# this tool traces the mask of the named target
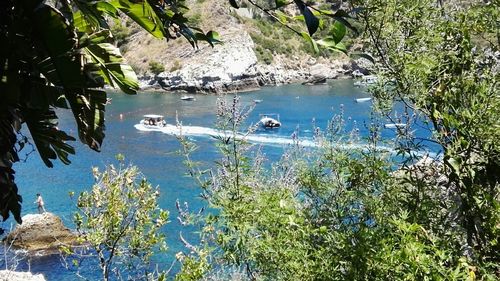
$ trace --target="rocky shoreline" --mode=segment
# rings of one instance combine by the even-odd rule
[[[29,272],[21,272],[6,270],[0,270],[0,281],[46,281],[45,277],[41,274],[33,274]]]
[[[41,214],[28,214],[22,217],[23,223],[17,226],[3,238],[4,247],[16,251],[21,250],[23,257],[58,255],[61,254],[61,247],[75,247],[79,245],[78,235],[65,226],[60,218],[54,214],[49,212]],[[8,269],[0,270],[0,281],[43,281],[47,279],[41,274],[33,274],[30,272],[13,271]]]
[[[19,225],[3,239],[4,244],[11,245],[13,249],[26,250],[28,255],[45,255],[60,254],[60,246],[72,247],[77,245],[78,235],[67,228],[59,217],[49,212],[46,212],[42,214],[28,214],[22,217],[23,223]]]
[[[144,76],[140,78],[141,90],[162,89],[166,91],[183,91],[191,93],[227,93],[247,91],[258,89],[263,86],[288,84],[293,83],[302,83],[307,85],[324,84],[329,79],[368,74],[370,65],[367,61],[362,59],[357,61],[349,60],[328,61],[311,58],[306,62],[292,61],[288,58],[276,55],[272,64],[268,65],[259,62],[254,51],[254,44],[248,33],[243,31],[232,35],[228,41],[213,48],[205,46],[185,54],[183,61],[183,66],[176,70],[162,72],[155,76]]]

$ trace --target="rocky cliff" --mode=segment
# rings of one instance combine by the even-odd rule
[[[199,24],[206,30],[217,30],[221,35],[222,44],[217,44],[213,48],[202,43],[195,49],[187,42],[181,38],[167,42],[155,39],[139,29],[131,35],[121,47],[125,57],[139,74],[142,88],[162,88],[169,91],[182,91],[208,93],[223,93],[239,91],[252,90],[264,85],[276,85],[299,82],[304,82],[310,84],[323,83],[327,80],[350,74],[355,70],[360,69],[357,73],[366,73],[366,67],[354,62],[347,56],[340,54],[332,58],[315,58],[303,51],[301,38],[290,37],[282,32],[267,24],[265,28],[271,28],[274,38],[267,38],[262,29],[262,25],[255,24],[254,13],[237,13],[225,2],[210,0],[200,2],[192,2],[192,9],[191,13],[201,19]],[[272,56],[272,61],[264,61],[256,55],[256,50],[263,47],[251,39],[255,36],[259,37],[261,41],[276,42],[277,46],[287,46],[286,53],[267,46],[266,52]],[[149,67],[151,61],[164,67],[164,71],[156,75],[152,74]]]
[[[13,248],[25,250],[30,254],[46,255],[59,253],[59,249],[62,245],[69,246],[76,245],[77,239],[77,235],[64,226],[60,218],[53,214],[48,212],[41,214],[29,214],[22,217],[23,224],[19,225],[11,232],[7,236],[3,241],[12,246]]]
[[[231,92],[257,88],[261,85],[259,78],[257,67],[257,58],[253,50],[254,45],[252,40],[246,32],[228,33],[227,36],[228,40],[214,48],[207,46],[202,47],[187,54],[183,61],[183,67],[177,70],[170,72],[163,72],[152,80],[157,83],[166,90],[185,90],[191,92]]]
[[[303,82],[312,84],[323,83],[328,79],[334,79],[340,76],[348,74],[352,71],[352,64],[348,59],[333,61],[322,59],[309,58],[305,61],[298,58],[289,58],[283,55],[275,55],[273,63],[269,65],[260,63],[257,59],[254,50],[254,43],[246,31],[239,31],[226,34],[227,41],[214,47],[205,46],[184,54],[180,68],[173,71],[165,71],[156,76],[145,77],[142,82],[143,88],[157,86],[169,91],[179,91],[210,93],[224,93],[251,90],[267,85],[277,85],[298,82]]]

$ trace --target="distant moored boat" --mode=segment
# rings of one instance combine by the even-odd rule
[[[372,100],[372,98],[357,98],[354,100],[358,103],[366,102]]]
[[[388,129],[405,128],[406,126],[406,124],[404,123],[387,123],[389,124],[385,124],[384,127]]]
[[[377,81],[377,76],[371,75],[366,75],[361,78],[361,80],[355,81],[354,84],[356,86],[366,86],[375,84]]]
[[[194,96],[183,96],[182,95],[181,100],[188,101],[192,101],[196,100]]]

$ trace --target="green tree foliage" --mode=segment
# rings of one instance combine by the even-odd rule
[[[183,141],[189,166],[197,177],[204,192],[203,197],[215,212],[204,216],[191,216],[181,213],[181,219],[198,225],[201,230],[201,244],[189,247],[190,253],[178,255],[183,267],[177,278],[181,280],[196,280],[209,276],[219,269],[243,268],[250,280],[441,280],[465,280],[474,275],[476,270],[465,256],[458,254],[456,248],[445,243],[449,236],[441,237],[412,219],[404,184],[407,178],[404,174],[393,172],[394,162],[387,151],[377,146],[379,133],[376,127],[372,128],[372,133],[366,149],[352,149],[344,144],[357,139],[354,131],[351,138],[345,138],[350,132],[344,132],[345,121],[342,116],[335,116],[325,132],[315,128],[318,147],[311,150],[303,148],[298,140],[277,164],[269,165],[253,146],[246,142],[239,131],[248,112],[240,110],[239,102],[236,97],[231,105],[221,100],[218,112],[220,128],[227,132],[227,136],[220,137],[217,145],[222,155],[214,171],[198,171],[190,160],[193,147],[190,143]],[[488,274],[483,272],[482,279],[488,279]]]
[[[162,226],[168,222],[168,212],[159,208],[157,201],[159,194],[158,188],[154,188],[139,172],[137,167],[131,166],[125,167],[121,162],[118,167],[108,166],[104,172],[100,172],[97,168],[93,169],[95,183],[91,191],[85,191],[79,195],[77,205],[78,211],[74,216],[74,221],[81,236],[81,241],[84,245],[88,245],[93,250],[85,254],[93,255],[94,250],[102,271],[103,280],[114,279],[113,275],[130,280],[152,280],[156,278],[151,271],[156,270],[149,264],[151,256],[154,252],[166,250],[164,235],[161,230]]]
[[[111,44],[114,40],[107,19],[115,20],[115,26],[120,26],[123,14],[157,38],[173,39],[183,36],[195,48],[200,40],[212,44],[219,42],[219,35],[212,31],[204,33],[197,27],[192,27],[184,14],[187,10],[184,0],[169,1],[157,0],[111,0],[81,1],[5,0],[0,7],[0,91],[4,96],[0,111],[0,214],[5,221],[12,212],[16,221],[21,222],[21,199],[14,177],[13,163],[19,161],[19,152],[29,140],[19,133],[23,125],[27,126],[39,154],[46,166],[53,167],[52,161],[58,159],[65,164],[70,164],[69,154],[74,154],[74,149],[68,142],[76,139],[57,128],[58,120],[55,108],[71,109],[78,127],[79,140],[94,150],[99,151],[104,137],[104,115],[107,98],[102,88],[106,84],[117,87],[127,94],[135,94],[138,89],[137,78],[132,68],[125,63],[119,50]],[[308,40],[317,49],[316,43],[311,37],[322,23],[317,14],[329,17],[350,26],[345,18],[350,16],[343,11],[321,11],[302,1],[293,1],[301,12],[308,32],[294,31]],[[254,5],[286,25],[287,17],[267,10],[250,1]],[[276,1],[276,9],[285,6],[285,1]],[[338,43],[330,43],[325,46],[338,49]],[[238,1],[230,0],[231,6],[238,7]]]
[[[349,28],[355,32],[358,30],[348,21],[354,17],[353,15],[338,7],[328,3],[330,1],[303,1],[299,0],[289,1],[280,0],[272,1],[261,1],[247,0],[247,2],[258,9],[262,15],[273,22],[281,24],[285,28],[292,33],[301,37],[310,44],[314,53],[319,53],[319,45],[324,49],[347,53],[345,45],[341,42],[345,34],[345,29]],[[284,8],[290,5],[294,5],[300,15],[288,12]],[[235,0],[229,2],[235,8],[239,8],[241,1]],[[267,29],[265,21],[257,22],[257,27]],[[268,36],[272,33],[270,29],[267,33],[263,30],[263,36]],[[333,29],[326,29],[331,25],[335,25],[339,28]],[[285,37],[290,34],[284,33]],[[305,23],[305,30],[302,28]]]
[[[115,44],[119,47],[126,43],[131,33],[131,29],[128,25],[128,22],[124,24],[119,20],[115,20],[110,26],[111,30],[110,30],[113,35],[113,37]]]
[[[0,106],[0,213],[5,221],[11,212],[17,221],[21,222],[21,202],[14,176],[13,163],[19,161],[18,153],[28,140],[18,133],[23,125],[27,126],[37,150],[45,165],[52,167],[52,161],[58,158],[65,164],[70,163],[68,156],[74,153],[74,148],[66,142],[76,140],[57,127],[58,121],[55,108],[71,109],[77,124],[79,140],[94,150],[99,151],[104,137],[104,112],[107,99],[102,87],[106,84],[117,87],[127,94],[135,94],[138,89],[137,79],[131,67],[125,63],[118,49],[112,45],[113,39],[107,19],[113,19],[120,25],[121,15],[126,15],[155,37],[159,38],[174,39],[182,35],[195,47],[200,39],[211,44],[216,43],[218,35],[214,32],[202,33],[199,29],[193,30],[188,26],[188,20],[182,15],[186,8],[183,1],[141,0],[137,1],[119,0],[76,1],[6,0],[0,4],[0,88],[2,99]]]
[[[492,265],[498,271],[500,244],[500,142],[500,98],[498,86],[498,47],[500,42],[498,36],[498,2],[471,1],[467,3],[455,1],[362,1],[367,8],[363,16],[373,52],[380,61],[378,73],[383,84],[373,90],[374,95],[382,102],[402,101],[427,119],[431,125],[434,139],[444,150],[443,168],[450,194],[456,200],[445,206],[445,213],[456,219],[446,225],[457,224],[461,227],[441,228],[427,219],[421,205],[416,205],[413,211],[416,220],[437,235],[450,236],[450,231],[455,231],[451,240],[469,259],[484,265]],[[419,143],[410,136],[400,143],[402,152],[417,148]],[[464,241],[455,238],[464,234]]]

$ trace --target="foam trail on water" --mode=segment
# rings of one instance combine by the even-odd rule
[[[179,127],[174,125],[168,124],[162,127],[145,126],[141,124],[136,124],[135,128],[141,131],[158,131],[166,134],[178,136],[180,135],[187,136],[223,137],[226,138],[232,136],[232,132],[214,129],[212,128],[196,126],[185,126]],[[297,143],[302,146],[307,147],[316,147],[319,145],[314,141],[305,139],[301,140],[294,140],[288,137],[281,137],[265,135],[253,134],[248,135],[242,134],[238,134],[235,139],[244,139],[247,141],[255,143],[275,145],[292,145]]]
[[[185,136],[218,137],[224,137],[226,138],[232,136],[232,132],[197,126],[179,126],[167,124],[163,127],[147,126],[141,124],[137,124],[133,126],[140,131],[156,131],[171,135],[177,136],[181,135]],[[275,145],[292,145],[297,144],[304,147],[317,147],[320,145],[312,139],[303,139],[295,140],[288,137],[281,137],[258,134],[251,134],[247,135],[243,134],[238,134],[235,139],[245,139],[246,141],[260,144]],[[367,149],[369,145],[363,144],[354,144],[338,143],[337,146],[342,149]],[[395,154],[395,150],[389,147],[383,146],[378,146],[379,151],[386,151]],[[426,152],[422,152],[418,155],[426,155],[430,157],[436,156],[436,153]]]

